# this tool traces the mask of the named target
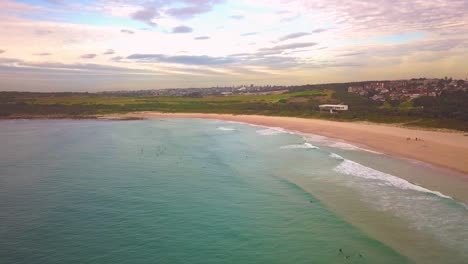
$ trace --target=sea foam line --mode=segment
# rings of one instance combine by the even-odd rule
[[[437,191],[433,191],[417,185],[411,183],[403,179],[397,177],[393,175],[389,174],[367,167],[356,162],[350,160],[344,159],[338,166],[334,168],[334,172],[335,171],[342,174],[354,176],[369,179],[378,180],[382,182],[386,185],[395,187],[400,189],[407,190],[411,190],[433,194],[443,198],[454,200],[452,197],[443,194]]]
[[[332,158],[339,160],[345,160],[343,157],[335,153],[330,153],[329,157],[330,156]]]
[[[306,142],[307,143],[299,144],[288,145],[280,147],[282,149],[319,149],[319,147],[318,147]]]
[[[220,126],[222,127],[217,127],[218,130],[225,131],[233,131],[237,130],[237,129],[229,127],[224,127]]]
[[[254,124],[240,121],[230,121],[220,120],[229,123],[242,124],[254,127],[263,128],[255,131],[256,133],[263,136],[270,136],[282,134],[289,134],[301,136],[305,140],[308,142],[320,143],[330,147],[342,149],[344,150],[361,151],[369,152],[375,154],[383,154],[383,153],[371,150],[364,148],[348,143],[341,141],[338,139],[333,139],[328,137],[315,134],[301,132],[299,131],[289,130],[279,127],[271,127],[263,125]]]
[[[268,136],[282,134],[289,133],[289,132],[282,128],[276,127],[269,127],[264,129],[258,130],[257,129],[256,133],[261,135],[264,136]]]

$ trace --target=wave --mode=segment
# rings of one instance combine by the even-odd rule
[[[345,150],[358,151],[364,151],[376,154],[383,154],[380,152],[378,152],[357,146],[349,143],[337,141],[327,137],[318,135],[308,134],[303,137],[306,141],[318,143],[329,147]]]
[[[364,151],[380,155],[384,153],[371,150],[347,143],[338,141],[334,139],[328,137],[315,134],[306,133],[298,131],[290,130],[285,129],[280,127],[269,127],[267,126],[254,124],[246,122],[236,121],[222,121],[228,123],[242,124],[254,127],[263,128],[263,129],[256,130],[256,133],[263,136],[269,136],[281,134],[289,134],[301,136],[308,142],[312,142],[321,144],[330,147],[342,149],[347,150],[360,151]]]
[[[362,149],[354,145],[348,143],[340,142],[336,142],[329,145],[331,147],[337,148],[345,150],[359,150]]]
[[[335,148],[346,150],[359,151],[364,151],[376,154],[382,154],[382,153],[359,147],[355,145],[343,142],[335,142],[333,143],[329,143],[328,146]]]
[[[320,148],[309,143],[305,143],[303,144],[298,144],[282,146],[281,149],[318,149]]]
[[[330,153],[329,157],[330,156],[332,158],[339,160],[346,160],[341,156],[339,155],[334,153]]]
[[[237,129],[229,127],[217,127],[218,130],[227,131],[233,131],[237,130]]]
[[[326,146],[346,150],[359,151],[363,151],[381,155],[383,153],[356,146],[352,144],[340,141],[338,141],[328,137],[319,135],[300,132],[298,131],[288,130],[278,127],[271,127],[253,124],[248,123],[236,122],[244,124],[251,126],[265,128],[255,131],[259,134],[264,136],[268,136],[287,133],[290,134],[302,136],[305,141],[310,142],[318,143]]]
[[[338,166],[334,168],[334,172],[335,171],[342,174],[381,181],[385,185],[390,186],[405,190],[411,190],[433,194],[443,198],[452,199],[453,201],[453,198],[436,191],[433,191],[417,185],[411,183],[403,179],[397,177],[393,175],[389,174],[367,167],[356,162],[349,160],[345,159]]]
[[[261,135],[264,136],[268,136],[281,134],[288,133],[287,131],[281,128],[280,128],[270,127],[272,128],[261,129],[256,131],[256,133]]]

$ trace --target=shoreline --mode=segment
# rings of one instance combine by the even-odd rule
[[[194,113],[172,113],[150,112],[136,112],[132,113],[103,115],[96,118],[100,119],[123,120],[166,118],[190,118],[213,119],[227,121],[241,122],[256,125],[271,127],[278,127],[295,132],[307,134],[314,134],[340,140],[359,145],[373,151],[396,157],[423,162],[438,167],[452,170],[461,174],[468,179],[468,138],[463,132],[426,130],[371,123],[355,122],[343,122],[315,119],[309,119],[293,117],[284,117],[253,115],[214,114]]]

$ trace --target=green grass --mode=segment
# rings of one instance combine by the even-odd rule
[[[120,97],[98,96],[86,96],[82,95],[59,97],[53,97],[33,98],[26,100],[28,103],[35,104],[43,104],[48,105],[53,104],[74,105],[78,104],[85,105],[120,105],[137,104],[160,103],[166,103],[177,104],[194,102],[209,103],[246,103],[259,102],[276,103],[283,99],[288,99],[292,97],[311,97],[324,96],[330,98],[333,93],[333,90],[312,90],[290,93],[277,94],[259,95],[243,95],[221,96],[211,96],[198,98],[163,96],[157,97]]]
[[[420,106],[414,106],[412,101],[404,102],[397,105],[385,104],[380,104],[363,97],[337,89],[313,89],[279,94],[254,95],[210,96],[198,98],[169,96],[147,97],[110,96],[91,94],[65,94],[12,93],[0,92],[0,118],[31,117],[64,117],[79,118],[105,114],[141,111],[217,113],[248,114],[254,114],[328,119],[339,121],[368,121],[382,123],[396,123],[424,127],[448,128],[468,131],[468,120],[458,118],[432,117],[438,113],[436,107],[430,111]],[[332,115],[318,111],[318,105],[325,103],[342,103],[350,105],[350,111]],[[456,110],[450,113],[458,113]]]

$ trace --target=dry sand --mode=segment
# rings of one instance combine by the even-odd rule
[[[209,114],[187,113],[138,112],[134,113],[104,116],[104,118],[119,119],[144,118],[194,118],[215,119],[242,122],[272,127],[280,127],[289,130],[326,136],[332,138],[341,139],[382,153],[416,160],[461,172],[468,178],[468,137],[461,132],[443,131],[435,131],[406,128],[389,125],[372,124],[359,122],[340,122],[312,119],[250,115]]]

